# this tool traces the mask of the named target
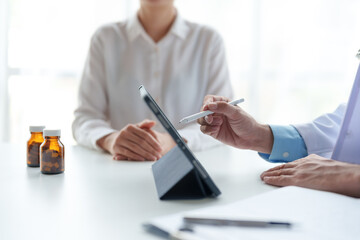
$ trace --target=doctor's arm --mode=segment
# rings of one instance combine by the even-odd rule
[[[298,132],[292,127],[277,127],[261,124],[240,108],[240,107],[227,104],[230,100],[224,97],[212,96],[207,96],[204,101],[204,105],[203,110],[212,110],[214,114],[198,120],[202,132],[216,138],[222,142],[241,149],[249,149],[257,151],[268,157],[276,150],[278,144],[276,145],[277,141],[276,136],[283,138],[280,142],[288,138],[290,145],[298,143],[304,144]],[[273,168],[266,171],[261,175],[261,179],[268,184],[278,186],[287,186],[292,185],[333,192],[356,197],[360,197],[360,165],[350,164],[323,158],[317,155],[313,154],[306,157]],[[305,150],[302,146],[298,146],[301,151],[297,152],[298,154]]]
[[[303,124],[297,124],[290,126],[285,126],[269,125],[272,131],[274,137],[274,141],[271,154],[267,154],[259,153],[260,156],[266,160],[272,162],[288,162],[305,157],[310,154],[327,155],[333,151],[337,137],[340,131],[341,124],[345,113],[346,108],[346,104],[341,104],[334,112],[322,115],[311,122]]]

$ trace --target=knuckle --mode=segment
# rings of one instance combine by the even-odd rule
[[[327,164],[337,163],[333,160],[331,159],[323,159],[320,161],[322,161]]]
[[[284,176],[282,175],[276,174],[276,175],[272,177],[272,179],[278,181],[282,181],[284,178]]]
[[[134,130],[135,128],[136,127],[132,124],[128,124],[127,127],[128,130]]]
[[[289,165],[287,164],[283,164],[279,166],[279,170],[283,169]]]

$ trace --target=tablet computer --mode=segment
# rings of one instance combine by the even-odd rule
[[[156,186],[160,199],[192,199],[208,197],[216,197],[222,193],[220,191],[204,168],[194,155],[178,132],[151,96],[146,90],[144,86],[140,86],[139,91],[142,98],[153,113],[162,125],[171,136],[176,144],[177,145],[160,159],[152,165],[152,168]]]

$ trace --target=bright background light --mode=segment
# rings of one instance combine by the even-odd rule
[[[186,0],[176,0],[175,3],[181,15],[188,20],[208,25],[218,30],[224,39],[232,83],[237,97],[245,97],[246,101],[242,106],[259,121],[276,124],[296,123],[309,121],[323,113],[333,111],[339,103],[346,102],[355,74],[358,63],[354,56],[360,47],[360,1],[355,0]],[[8,76],[0,78],[0,86],[7,86],[8,91],[0,91],[3,96],[8,95],[8,100],[2,103],[3,109],[8,109],[8,114],[4,110],[0,118],[9,117],[9,121],[3,121],[0,134],[8,133],[7,141],[24,143],[28,137],[28,126],[34,124],[44,124],[50,128],[62,128],[64,144],[72,144],[71,124],[73,119],[73,111],[76,106],[77,91],[91,36],[98,27],[109,22],[124,20],[136,12],[140,2],[133,0],[50,0],[0,0],[9,3],[8,23],[3,21],[1,29],[8,29],[8,38],[1,34],[0,45],[0,53],[2,57],[7,52],[7,64]]]

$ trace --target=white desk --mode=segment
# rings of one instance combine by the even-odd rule
[[[223,146],[209,151],[196,153],[197,157],[206,169],[223,194],[216,199],[211,199],[184,201],[159,201],[155,187],[151,169],[152,162],[141,162],[113,161],[110,155],[93,151],[77,146],[65,146],[65,173],[58,175],[41,175],[39,168],[27,168],[26,163],[25,145],[2,144],[0,146],[0,192],[0,239],[140,239],[159,239],[143,231],[141,224],[154,217],[199,208],[223,204],[232,202],[275,189],[262,183],[259,177],[262,171],[275,166],[263,160],[254,152],[239,150]]]

